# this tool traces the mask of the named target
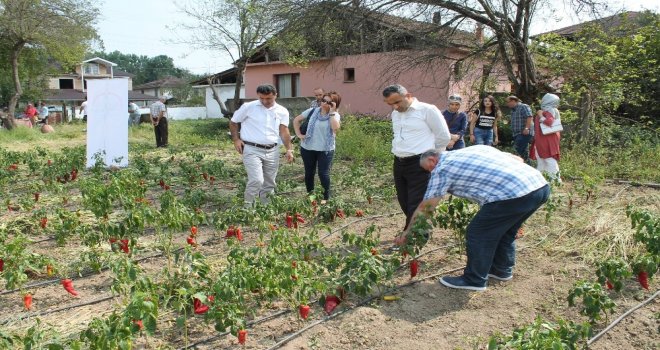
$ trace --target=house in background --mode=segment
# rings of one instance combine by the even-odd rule
[[[465,109],[479,100],[477,85],[482,82],[485,71],[489,71],[488,93],[510,93],[511,85],[504,73],[484,60],[464,60],[483,40],[483,29],[479,27],[473,32],[446,29],[439,25],[440,17],[434,15],[434,22],[422,22],[364,9],[347,6],[334,8],[326,13],[336,15],[344,23],[359,24],[359,30],[350,28],[346,31],[348,36],[340,39],[349,45],[336,45],[329,49],[323,38],[309,38],[322,44],[314,51],[324,53],[321,57],[310,61],[306,67],[291,66],[284,62],[286,54],[266,43],[249,59],[245,74],[246,99],[256,99],[256,87],[263,83],[273,83],[278,89],[279,97],[284,99],[311,96],[314,88],[321,87],[327,91],[334,90],[342,95],[341,109],[345,112],[364,114],[387,115],[392,109],[383,102],[382,91],[386,86],[395,83],[403,84],[419,100],[437,105],[441,109],[446,108],[448,95],[455,93],[461,94],[464,98]],[[435,40],[434,49],[428,49],[428,40]],[[290,107],[282,100],[283,105]]]
[[[134,87],[133,90],[137,91],[143,94],[156,97],[157,98],[164,96],[169,99],[173,97],[175,89],[185,87],[188,83],[183,79],[171,76],[168,76],[161,79],[145,83]]]
[[[156,97],[144,94],[132,90],[132,74],[116,69],[116,64],[101,58],[96,57],[82,62],[75,67],[73,72],[65,72],[61,74],[49,76],[48,89],[45,91],[43,100],[53,107],[49,108],[57,113],[61,113],[57,121],[62,120],[69,120],[75,117],[83,118],[77,115],[80,106],[86,99],[87,80],[102,79],[120,78],[128,80],[128,100],[143,106],[158,99]]]
[[[192,82],[191,83],[194,93],[205,97],[205,102],[208,118],[216,118],[223,117],[219,104],[213,97],[213,93],[209,84],[209,79],[216,90],[221,100],[226,103],[230,100],[234,98],[236,83],[236,68],[232,68]],[[240,97],[241,99],[245,98],[245,84],[243,84],[241,88]]]

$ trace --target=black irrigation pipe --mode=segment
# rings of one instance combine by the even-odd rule
[[[59,312],[65,311],[76,308],[86,306],[92,305],[110,300],[116,298],[115,296],[107,296],[101,298],[89,301],[84,303],[67,306],[55,309],[39,311],[34,313],[26,313],[15,318],[11,318],[0,321],[0,325],[4,325],[10,322],[15,321],[19,321],[28,318],[33,317],[37,317]]]

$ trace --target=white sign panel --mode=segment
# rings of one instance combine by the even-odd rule
[[[128,122],[127,118],[128,92],[128,79],[94,79],[87,82],[87,167],[93,166],[99,156],[104,160],[106,166],[128,166]]]

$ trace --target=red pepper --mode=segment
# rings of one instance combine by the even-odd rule
[[[78,172],[77,169],[74,168],[71,172],[71,181],[72,181],[76,180]]]
[[[202,174],[202,178],[203,177],[205,181],[208,181],[208,175],[206,172]]]
[[[644,289],[649,290],[648,273],[645,271],[640,271],[637,276],[638,277],[638,281],[640,284]]]
[[[339,297],[332,295],[330,295],[325,298],[324,310],[328,315],[331,314],[334,309],[339,305],[340,301]]]
[[[0,259],[0,271],[1,273],[4,269],[4,261],[1,257]]]
[[[239,344],[244,345],[246,341],[247,335],[247,330],[246,330],[243,329],[238,331],[238,338]]]
[[[610,290],[614,288],[610,281],[608,279],[606,282],[607,289]]]
[[[372,249],[370,251],[373,256],[374,256],[378,255],[378,251],[374,248],[370,248]]]
[[[188,244],[194,247],[198,245],[197,244],[194,237],[190,236],[186,238],[186,240]]]
[[[139,328],[137,329],[141,331],[144,328],[142,320],[132,320],[133,324],[134,324]]]
[[[23,296],[23,300],[24,306],[26,310],[30,310],[32,305],[32,295],[28,293]]]
[[[294,259],[294,261],[292,261],[292,268],[296,269],[297,267],[297,263]]]
[[[291,228],[293,228],[293,217],[291,215],[287,215],[286,218],[286,227],[290,229]]]
[[[362,217],[364,216],[364,212],[361,210],[356,210],[356,214],[355,212],[356,217]]]
[[[13,171],[13,170],[17,170],[18,165],[14,163],[15,164],[11,164],[8,168],[8,170]]]
[[[72,280],[68,279],[63,279],[61,282],[61,283],[66,291],[73,296],[78,296],[78,292],[74,289],[72,282]]]
[[[168,191],[169,189],[170,191],[170,186],[169,185],[165,185],[164,188],[164,190]]]
[[[243,239],[243,237],[240,227],[239,227],[235,229],[235,235],[238,240],[238,241],[242,241]]]
[[[209,309],[209,307],[208,305],[204,305],[198,298],[194,298],[194,313],[197,314],[202,314],[206,313]]]
[[[124,253],[128,254],[129,252],[129,240],[127,239],[121,239],[120,242],[120,248]]]
[[[336,214],[338,217],[344,219],[345,217],[344,211],[341,209],[337,209]]]
[[[160,187],[163,188],[164,188],[165,184],[164,180],[161,179],[159,182]]]
[[[304,224],[305,222],[305,221],[301,214],[296,214],[296,219],[298,223],[300,223]]]
[[[215,178],[214,176],[210,176],[210,183],[212,187],[214,184]]]
[[[227,229],[225,238],[230,238],[236,235],[235,229],[233,225]]]
[[[410,264],[410,272],[411,278],[413,278],[418,274],[419,264],[417,260],[413,260]]]
[[[193,237],[196,236],[196,235],[198,231],[197,227],[196,226],[192,226],[190,230],[191,232],[191,234]]]
[[[40,224],[41,228],[44,229],[46,228],[48,221],[49,220],[45,217],[43,217],[42,219],[41,217]]]
[[[297,281],[298,277],[295,275],[291,275],[291,279],[294,281]]]
[[[52,164],[52,160],[50,159],[48,159],[47,164],[49,166],[53,165]]]
[[[38,192],[36,192],[32,195],[34,195],[34,201],[37,202],[38,202],[40,197],[40,193]]]
[[[299,308],[299,313],[301,318],[303,319],[307,319],[309,315],[310,310],[310,306],[308,305],[300,305]]]

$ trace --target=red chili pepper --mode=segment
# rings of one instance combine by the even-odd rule
[[[41,217],[40,224],[41,228],[44,229],[46,228],[48,221],[49,220],[45,217],[43,217],[42,219]]]
[[[36,192],[32,195],[34,195],[34,201],[37,202],[38,202],[40,197],[40,193],[38,192]]]
[[[286,227],[289,228],[293,228],[293,217],[291,215],[287,215],[286,218]]]
[[[215,181],[215,177],[214,176],[210,176],[210,182],[211,186],[213,186]]]
[[[374,248],[370,248],[372,249],[370,251],[373,256],[374,256],[378,255],[378,251]]]
[[[294,259],[294,261],[292,261],[292,268],[296,269],[297,267],[297,263]]]
[[[32,295],[28,293],[23,296],[23,300],[24,306],[26,310],[30,310],[32,305]]]
[[[191,234],[193,237],[197,235],[198,230],[196,226],[192,226],[190,230],[191,232]]]
[[[413,278],[418,274],[419,264],[417,260],[413,260],[410,264],[410,272],[411,278]]]
[[[11,164],[8,168],[8,170],[13,171],[13,170],[17,170],[18,165],[14,163],[15,164]]]
[[[329,315],[330,315],[340,302],[340,300],[337,296],[331,295],[325,297],[324,311]]]
[[[247,330],[246,330],[243,329],[238,331],[238,338],[239,344],[244,345],[246,341],[247,335]]]
[[[242,241],[243,239],[242,231],[241,231],[240,227],[239,227],[235,229],[235,235],[238,240],[238,241]]]
[[[197,244],[194,237],[190,236],[186,238],[186,240],[188,244],[194,247],[198,245]]]
[[[296,214],[296,219],[298,223],[300,223],[304,224],[305,222],[305,221],[301,214]]]
[[[161,179],[159,182],[159,186],[162,188],[164,188],[165,184],[164,180]]]
[[[169,189],[170,191],[170,186],[169,185],[165,185],[164,188],[164,190],[168,191]]]
[[[355,212],[356,217],[362,217],[364,216],[364,212],[361,210],[356,210],[356,214]]]
[[[121,239],[120,242],[120,248],[124,253],[128,254],[130,250],[129,249],[129,240],[127,239]]]
[[[236,235],[236,232],[234,226],[231,226],[227,229],[225,238],[230,238]]]
[[[299,313],[301,318],[303,319],[307,319],[309,315],[310,310],[310,306],[308,305],[300,305],[299,308]]]
[[[4,269],[4,261],[1,257],[0,259],[0,271],[1,273]]]
[[[142,331],[144,327],[143,324],[142,320],[132,320],[133,324],[135,324],[138,328],[138,330]]]
[[[204,305],[198,298],[194,298],[194,313],[197,314],[202,314],[206,313],[209,309],[209,307],[208,305]]]
[[[644,289],[649,290],[648,273],[645,271],[640,271],[637,276],[638,277],[638,281],[640,284]]]
[[[78,292],[74,289],[71,279],[63,279],[61,282],[61,283],[66,291],[73,296],[78,296]]]
[[[205,181],[208,181],[208,175],[206,172],[202,174],[202,178],[203,177]]]
[[[344,211],[341,209],[337,209],[336,213],[338,217],[344,219],[345,217]]]
[[[297,281],[298,279],[299,278],[295,275],[291,275],[291,279],[294,281]]]
[[[614,288],[610,281],[608,279],[606,282],[607,289],[610,290]]]
[[[78,171],[75,169],[74,168],[71,172],[71,181],[75,181],[77,177]]]

